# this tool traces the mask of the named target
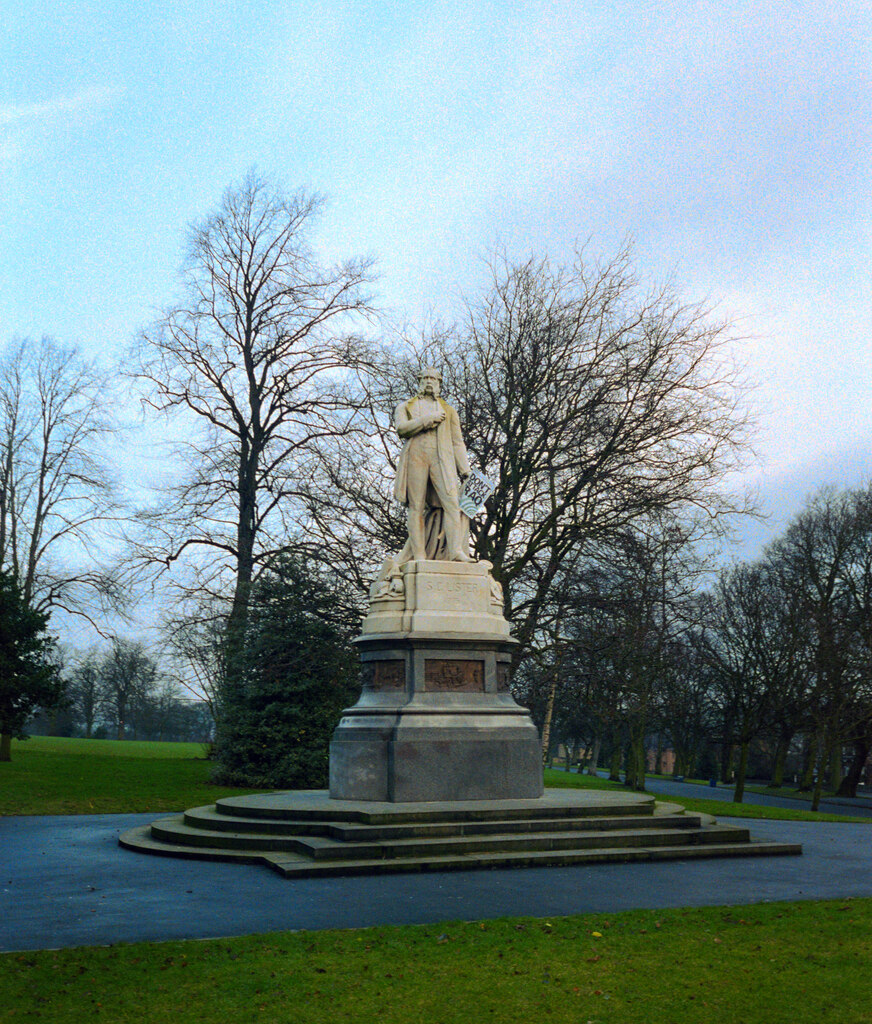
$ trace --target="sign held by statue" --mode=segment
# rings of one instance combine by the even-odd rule
[[[486,501],[495,490],[497,485],[495,481],[482,472],[473,467],[469,475],[464,482],[459,501],[461,511],[471,520],[484,509]]]

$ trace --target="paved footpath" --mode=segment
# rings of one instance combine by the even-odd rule
[[[119,832],[154,819],[154,814],[0,818],[0,951],[153,940],[229,936],[283,930],[363,927],[382,924],[417,924],[523,915],[542,916],[674,906],[753,903],[761,901],[872,896],[872,827],[863,824],[722,820],[726,823],[749,825],[754,836],[804,844],[804,856],[495,870],[368,877],[285,880],[264,867],[153,857],[118,848]]]
[[[715,787],[704,786],[694,783],[683,783],[665,779],[649,778],[645,780],[647,792],[657,795],[676,795],[731,802],[733,797],[734,787],[719,784]],[[824,797],[821,802],[820,812],[861,817],[872,817],[872,798],[865,794],[854,798]],[[754,793],[746,791],[743,803],[748,804],[804,810],[810,810],[810,800]],[[607,773],[599,773],[605,778]]]

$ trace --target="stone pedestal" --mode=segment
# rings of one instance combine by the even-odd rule
[[[489,573],[489,563],[407,562],[377,587],[358,644],[361,654],[363,690],[357,705],[345,711],[330,746],[330,797],[342,800],[405,802],[528,799],[542,796],[541,748],[538,733],[527,711],[516,703],[508,690],[514,641],[502,612],[500,592]]]

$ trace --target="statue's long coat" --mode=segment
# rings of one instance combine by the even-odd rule
[[[467,454],[461,432],[459,418],[456,411],[439,397],[438,401],[445,414],[445,419],[436,427],[437,449],[438,458],[446,480],[457,479],[459,475],[468,475],[470,471]],[[407,466],[409,449],[420,435],[406,439],[398,461],[394,493],[396,500],[408,506],[407,483],[408,470]],[[417,396],[396,406],[394,420],[395,426],[417,418],[420,414],[418,407],[419,401]],[[439,505],[432,485],[428,485],[428,504]]]

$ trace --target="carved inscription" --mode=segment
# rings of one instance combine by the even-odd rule
[[[378,691],[401,690],[405,688],[405,662],[401,660],[376,660],[362,663],[361,674],[363,688],[369,691]]]
[[[496,666],[497,684],[497,688],[498,692],[508,692],[510,679],[510,667],[507,663],[497,662]]]
[[[474,692],[484,692],[484,662],[479,660],[427,659],[425,663],[425,683],[427,691]]]
[[[479,581],[475,578],[449,578],[441,577],[437,580],[427,579],[423,580],[424,589],[429,592],[440,593],[466,594],[471,595],[477,594],[479,589]]]

